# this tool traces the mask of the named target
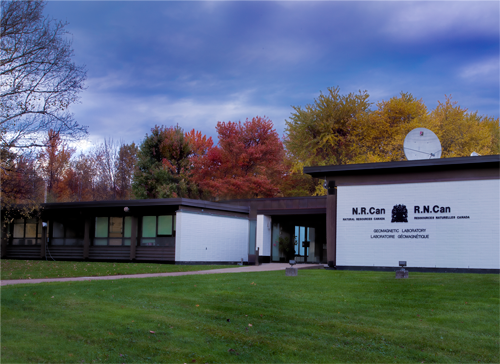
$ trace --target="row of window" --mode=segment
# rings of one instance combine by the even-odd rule
[[[175,237],[175,215],[160,215],[158,216],[143,216],[139,221],[139,225],[136,234],[138,240],[138,244],[145,246],[173,246]],[[97,246],[130,246],[132,233],[132,220],[130,216],[124,217],[96,217],[93,244]],[[83,245],[84,233],[84,223],[80,220],[53,221],[49,226],[49,243],[52,245]],[[12,245],[35,245],[41,243],[42,226],[42,222],[35,219],[16,219],[12,225]]]
[[[12,245],[33,245],[40,244],[42,233],[42,222],[35,219],[15,219],[13,223],[12,232]]]

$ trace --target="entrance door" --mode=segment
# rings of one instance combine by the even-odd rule
[[[288,260],[293,259],[300,263],[318,263],[323,262],[326,257],[326,221],[324,214],[294,215],[272,216],[272,223],[268,226],[271,231],[271,258],[271,262],[288,262]],[[289,242],[288,248],[284,245]]]
[[[316,262],[315,241],[315,228],[311,227],[303,226],[295,226],[295,238],[294,242],[295,254],[295,260],[298,262]]]

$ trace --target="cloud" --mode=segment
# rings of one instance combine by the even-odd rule
[[[275,127],[281,136],[283,132],[284,119],[288,117],[291,111],[289,107],[271,107],[257,104],[251,101],[254,90],[246,90],[228,95],[218,101],[208,100],[202,101],[192,98],[182,98],[176,99],[163,95],[154,95],[149,97],[133,95],[122,95],[103,93],[86,93],[82,100],[82,104],[73,106],[72,110],[79,115],[79,120],[81,124],[89,125],[90,142],[99,142],[106,138],[118,136],[128,143],[133,141],[140,144],[146,134],[156,125],[172,126],[177,124],[187,131],[194,129],[199,130],[203,133],[216,139],[215,127],[218,121],[240,121],[257,116],[265,116],[273,120]]]
[[[239,121],[259,115],[270,117],[281,136],[293,106],[303,106],[310,103],[329,87],[340,86],[342,94],[367,89],[371,102],[386,100],[404,91],[422,99],[430,109],[447,94],[460,96],[461,105],[481,109],[481,113],[498,114],[498,46],[499,2],[408,2],[400,1],[259,2],[132,2],[48,2],[47,13],[71,23],[68,29],[73,35],[76,64],[87,64],[88,73],[87,90],[81,93],[83,103],[70,107],[80,124],[89,125],[90,141],[100,142],[107,137],[139,143],[155,124],[174,125],[178,123],[186,131],[194,128],[215,138],[216,121]]]
[[[404,41],[426,41],[438,37],[480,37],[489,36],[498,37],[499,13],[499,2],[444,1],[446,2],[403,2],[399,4],[389,3],[389,19],[381,31],[396,39]]]
[[[498,84],[500,72],[499,71],[499,63],[500,61],[498,57],[493,57],[488,59],[473,63],[466,66],[461,69],[459,73],[460,77],[468,80],[475,81],[480,81],[488,83],[493,82]]]
[[[320,44],[312,42],[305,42],[299,39],[283,38],[279,39],[259,40],[251,44],[247,44],[238,49],[235,54],[239,55],[241,62],[250,63],[258,62],[262,64],[270,64],[281,67],[292,64],[293,65],[305,62],[310,62],[321,57],[324,49]]]

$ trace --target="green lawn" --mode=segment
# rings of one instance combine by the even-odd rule
[[[193,271],[237,267],[236,265],[184,265],[141,263],[118,263],[96,262],[81,262],[32,260],[7,260],[3,259],[0,261],[1,267],[1,280],[18,279],[30,279],[49,278],[98,276],[121,275],[149,273],[163,273]]]
[[[499,363],[499,276],[475,274],[436,274],[410,273],[410,280],[396,280],[393,273],[313,270],[299,271],[299,277],[286,277],[283,271],[269,272],[203,275],[105,281],[93,281],[2,286],[2,334],[1,351],[3,363],[48,362],[178,363],[277,362],[385,362],[442,362]]]

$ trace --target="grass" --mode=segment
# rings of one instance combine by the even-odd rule
[[[1,280],[21,279],[57,278],[66,277],[83,277],[119,275],[155,273],[161,273],[180,272],[204,270],[236,267],[229,265],[184,265],[137,263],[118,263],[96,262],[79,262],[57,261],[31,260],[9,260],[1,259]]]
[[[177,362],[181,363],[306,362],[381,362],[385,363],[418,362],[440,362],[499,363],[499,275],[410,273],[410,279],[396,280],[393,273],[313,270],[299,271],[298,277],[286,277],[283,271],[268,272],[184,276],[108,281],[90,281],[7,286],[2,287],[2,363],[53,362],[98,363],[102,362],[129,363]]]

